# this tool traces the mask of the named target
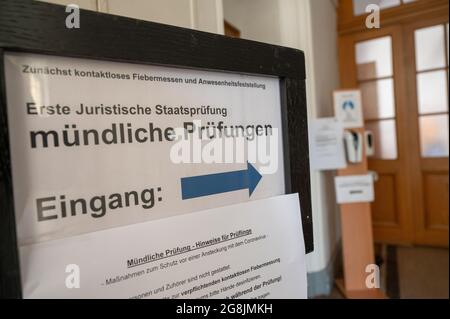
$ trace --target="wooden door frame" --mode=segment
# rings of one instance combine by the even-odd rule
[[[383,28],[401,23],[405,23],[417,21],[419,19],[433,18],[437,13],[448,12],[449,0],[419,0],[417,1],[399,6],[383,9],[381,11],[381,28]],[[338,15],[338,31],[339,35],[354,33],[365,32],[367,29],[365,25],[367,14],[356,16],[353,15],[353,0],[339,0],[339,3],[337,11]]]
[[[356,42],[389,35],[394,36],[400,41],[392,41],[392,50],[396,114],[398,158],[403,160],[406,166],[402,168],[402,173],[397,184],[410,185],[398,201],[402,207],[403,234],[374,226],[374,238],[385,238],[384,242],[403,244],[418,244],[441,245],[445,241],[448,248],[448,233],[439,235],[441,239],[427,242],[424,237],[424,216],[419,208],[424,207],[422,176],[421,170],[416,169],[423,164],[420,155],[420,143],[418,125],[416,82],[407,79],[415,79],[415,65],[414,50],[404,50],[403,48],[414,48],[414,39],[411,30],[423,26],[443,23],[448,20],[449,0],[423,0],[381,11],[381,29],[368,30],[365,26],[365,20],[367,15],[353,16],[352,0],[340,0],[338,11],[338,46],[341,88],[354,88],[358,86],[357,79],[354,46]],[[439,161],[438,166],[448,171],[449,158]],[[408,149],[413,149],[418,156],[409,156]],[[372,168],[377,165],[376,161],[370,160]]]
[[[411,134],[409,140],[409,147],[416,156],[410,157],[409,173],[413,181],[420,181],[411,184],[412,215],[414,219],[414,235],[413,242],[416,244],[448,247],[448,231],[430,230],[426,230],[425,209],[423,170],[428,170],[448,172],[449,166],[449,158],[439,158],[425,159],[421,157],[420,138],[419,125],[417,82],[415,81],[407,81],[407,90],[412,93],[407,96],[407,102],[410,107],[409,113],[407,111],[409,131]],[[422,19],[403,25],[405,46],[411,48],[415,48],[414,30],[421,28],[441,24],[449,23],[448,9],[443,11],[431,18]],[[415,50],[405,50],[405,72],[408,79],[416,79],[416,71]],[[448,93],[448,83],[447,84],[447,95]],[[429,235],[433,232],[433,236]]]
[[[405,76],[402,70],[403,58],[401,54],[403,50],[402,30],[400,26],[391,26],[359,33],[340,36],[339,43],[339,55],[341,87],[346,88],[354,88],[358,87],[357,74],[357,70],[355,54],[355,44],[362,41],[388,36],[392,37],[392,53],[395,111],[395,116],[397,139],[397,149],[398,155],[396,160],[378,160],[370,159],[369,162],[370,168],[379,167],[380,161],[383,161],[384,165],[388,165],[387,173],[396,171],[395,186],[398,196],[396,196],[397,224],[384,227],[378,227],[374,225],[373,230],[375,241],[379,238],[384,238],[386,242],[398,244],[411,244],[413,240],[413,225],[408,213],[411,209],[410,205],[411,201],[409,192],[405,186],[410,184],[410,177],[406,168],[402,164],[407,165],[408,152],[407,147],[407,119],[405,83]]]

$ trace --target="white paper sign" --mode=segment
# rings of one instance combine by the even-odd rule
[[[307,291],[304,247],[298,195],[292,194],[188,214],[85,234],[73,237],[20,247],[21,275],[23,283],[23,294],[25,298],[236,298],[306,298]],[[75,283],[79,283],[79,288],[67,288]],[[69,270],[75,269],[79,272],[65,272],[69,264]]]
[[[370,202],[374,201],[373,174],[368,174],[365,175],[339,176],[335,177],[335,185],[337,201],[338,204],[350,203],[365,202]]]
[[[318,119],[313,119],[309,125],[310,129],[310,148],[311,168],[318,170],[329,170],[345,168],[347,166],[346,162],[343,138],[343,130],[339,121],[335,118],[320,118]]]
[[[5,56],[5,67],[9,129],[18,241],[20,245],[44,241],[222,206],[284,194],[285,190],[282,141],[281,122],[279,78],[254,76],[102,61],[8,52]],[[214,152],[219,158],[212,158],[209,146],[221,148],[222,144],[213,144],[214,137],[193,145],[188,152],[190,163],[175,163],[170,156],[175,142],[170,139],[175,128],[193,129],[196,136],[203,132],[220,132],[221,136],[243,137],[245,150],[241,152]],[[183,199],[182,179],[219,173],[231,173],[241,177],[248,171],[258,178],[257,171],[264,176],[253,185],[227,185],[232,179],[205,184],[209,187],[195,187],[197,183],[187,184],[188,199]],[[253,137],[262,135],[275,138],[274,157],[267,162],[257,160],[252,167],[247,165],[249,144]],[[217,192],[206,196],[196,196],[200,190]],[[262,171],[272,165],[274,170],[271,174]],[[199,119],[201,126],[190,126]]]
[[[334,99],[334,106],[335,116],[342,124],[343,128],[358,128],[364,126],[362,108],[361,94],[360,90],[346,90],[344,91],[336,91],[333,93]]]

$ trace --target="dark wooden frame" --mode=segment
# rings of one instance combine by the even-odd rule
[[[299,193],[305,242],[306,252],[313,251],[313,237],[311,205],[307,118],[305,83],[305,68],[303,52],[298,50],[187,29],[84,10],[80,10],[80,29],[66,29],[65,24],[66,13],[64,6],[55,5],[29,0],[0,0],[0,297],[21,298],[20,269],[17,244],[7,118],[4,66],[4,51],[14,51],[122,62],[168,66],[246,74],[276,76],[280,79],[283,126],[283,140],[286,183],[286,193]]]

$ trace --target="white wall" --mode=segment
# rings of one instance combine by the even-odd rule
[[[97,1],[95,0],[40,0],[38,1],[46,2],[63,5],[73,4],[77,4],[80,8],[90,10],[96,11],[97,9]]]
[[[172,0],[152,1],[130,0],[122,1],[124,0],[108,0],[103,12],[130,17],[143,20],[164,23],[183,27],[190,28],[192,24],[191,17],[191,0]]]
[[[339,87],[339,80],[337,42],[337,23],[335,2],[327,0],[317,0],[315,1],[310,1],[311,13],[311,25],[314,62],[314,86],[313,88],[315,97],[314,106],[312,117],[324,117],[333,116],[334,112],[333,110],[332,91]],[[320,229],[315,229],[315,240],[323,242],[323,253],[318,255],[310,260],[310,270],[315,271],[320,270],[321,266],[328,263],[330,259],[335,252],[340,235],[339,213],[335,198],[334,185],[334,173],[316,173],[318,181],[318,189],[321,193],[317,197],[318,204],[317,215],[313,222],[319,222],[321,225]]]
[[[224,19],[236,27],[241,31],[241,38],[248,39],[275,44],[281,44],[281,34],[279,20],[279,8],[277,0],[223,0],[223,5]]]
[[[72,3],[80,5],[80,8],[118,15],[167,24],[210,32],[223,34],[223,11],[222,0],[43,0],[46,2],[65,5]]]
[[[193,19],[194,23],[193,28],[198,30],[220,34],[224,34],[224,30],[223,5],[222,0],[198,0],[192,1],[193,5]]]
[[[333,116],[332,92],[339,87],[338,55],[337,48],[337,21],[335,1],[327,0],[279,0],[285,11],[298,13],[296,19],[285,20],[286,14],[281,21],[284,25],[285,41],[287,45],[291,43],[305,52],[307,76],[307,87],[308,113],[309,121],[314,118]],[[313,214],[314,241],[315,251],[307,256],[307,267],[309,273],[320,272],[328,267],[337,250],[340,236],[339,225],[339,214],[335,199],[333,173],[328,173],[311,171],[312,204]],[[297,37],[292,32],[293,28],[297,28]]]

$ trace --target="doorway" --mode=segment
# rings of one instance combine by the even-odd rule
[[[342,87],[357,87],[361,89],[363,100],[363,109],[366,129],[373,132],[375,139],[375,155],[368,160],[369,168],[377,173],[379,178],[375,185],[375,201],[372,205],[374,235],[376,242],[427,245],[448,247],[449,187],[448,183],[449,129],[449,94],[448,90],[449,68],[448,39],[449,33],[448,2],[439,0],[398,2],[397,6],[381,10],[381,29],[365,29],[365,16],[358,16],[352,1],[343,0],[340,4],[340,29],[339,44],[341,83]]]

